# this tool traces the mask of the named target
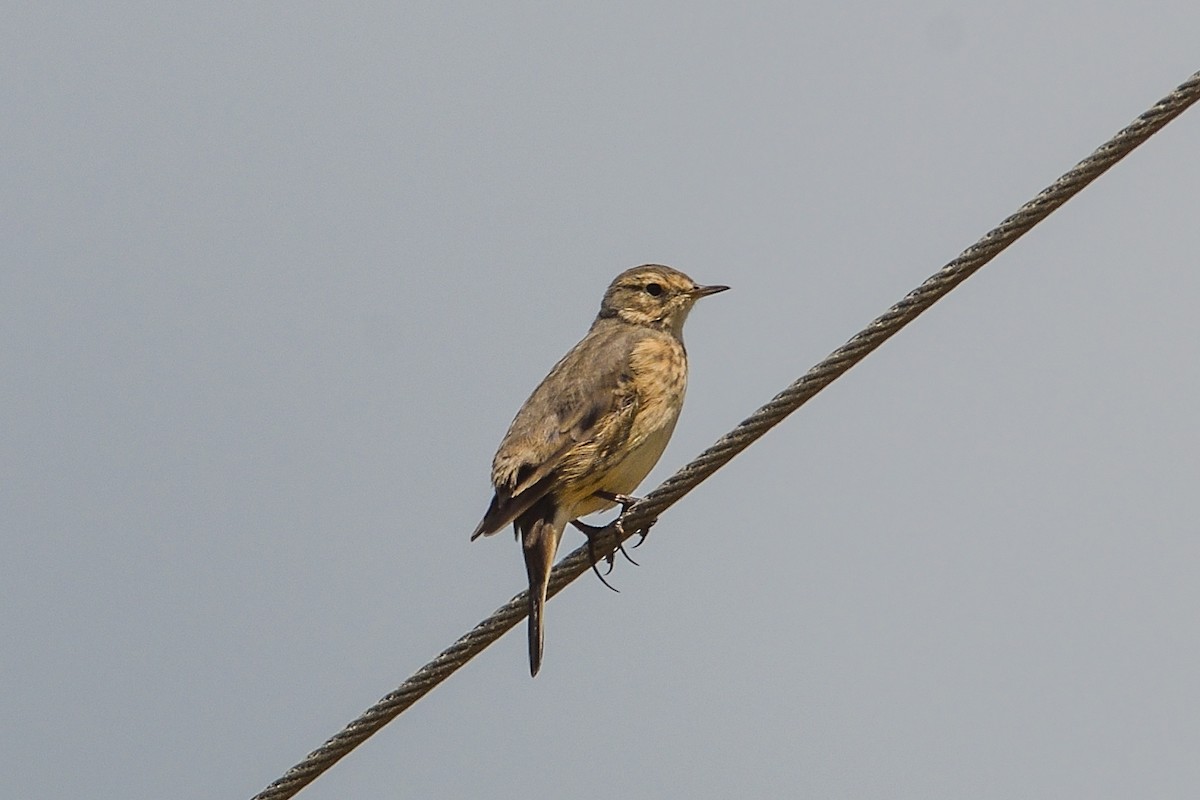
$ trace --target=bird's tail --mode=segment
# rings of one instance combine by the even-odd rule
[[[556,526],[552,515],[540,516],[527,525],[521,526],[523,549],[529,583],[529,610],[528,633],[531,676],[536,676],[540,668],[543,654],[543,619],[549,579],[562,530]]]

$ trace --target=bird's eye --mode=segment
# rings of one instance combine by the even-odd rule
[[[661,285],[657,283],[650,283],[645,286],[645,291],[652,296],[656,297],[662,295],[663,289]]]

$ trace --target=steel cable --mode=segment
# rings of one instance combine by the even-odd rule
[[[620,516],[622,531],[611,539],[623,541],[654,520],[696,486],[937,301],[1200,98],[1200,71],[1190,78],[984,236],[698,456]],[[296,793],[527,616],[527,592],[518,594],[252,799],[257,800],[285,800]],[[551,597],[592,566],[587,546],[580,546],[553,569],[548,592]]]

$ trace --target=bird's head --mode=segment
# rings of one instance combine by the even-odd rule
[[[717,285],[699,285],[684,273],[664,265],[644,265],[624,271],[614,279],[606,291],[601,305],[600,318],[613,317],[630,324],[668,330],[679,336],[688,313],[699,298],[727,290],[729,286]]]

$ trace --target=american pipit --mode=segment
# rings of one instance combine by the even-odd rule
[[[543,653],[543,613],[550,572],[565,525],[577,518],[613,507],[639,485],[661,456],[673,431],[683,403],[687,378],[687,359],[681,331],[689,311],[699,298],[728,289],[724,286],[700,286],[683,273],[662,265],[643,265],[618,274],[605,293],[600,310],[587,335],[558,362],[517,413],[494,458],[491,473],[496,495],[471,538],[493,534],[512,521],[523,548],[529,582],[529,648],[531,675],[538,674]]]

